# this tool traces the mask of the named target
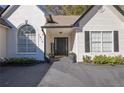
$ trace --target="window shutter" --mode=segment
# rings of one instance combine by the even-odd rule
[[[89,31],[85,31],[85,52],[90,52],[90,40]]]
[[[114,52],[119,52],[119,40],[118,31],[114,31]]]

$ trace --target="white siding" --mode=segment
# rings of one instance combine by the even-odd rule
[[[6,57],[6,35],[7,29],[3,27],[0,26],[0,57]]]
[[[7,19],[9,23],[13,26],[13,29],[7,33],[7,55],[9,58],[14,57],[33,57],[39,60],[44,60],[44,36],[41,29],[41,26],[45,25],[46,21],[44,12],[41,9],[34,5],[30,6],[27,6],[23,5],[21,6],[14,11]],[[17,53],[16,49],[17,47],[16,48],[16,43],[17,37],[16,39],[17,30],[21,25],[25,24],[25,21],[28,20],[28,24],[32,25],[36,31],[36,40],[37,52],[34,54],[21,54]]]
[[[84,20],[88,19],[85,16],[85,19],[82,19],[80,22],[80,26],[81,32],[78,32],[77,35],[78,40],[77,42],[78,46],[77,44],[78,48],[77,46],[78,54],[78,61],[82,61],[83,54],[84,55],[89,55],[91,56],[104,54],[102,55],[123,55],[124,57],[124,46],[123,48],[124,44],[124,22],[121,21],[119,17],[118,19],[118,16],[114,14],[113,10],[111,10],[112,6],[103,6],[103,10],[101,10],[101,9],[97,11],[97,12],[88,22],[84,24]],[[119,52],[100,52],[98,53],[99,52],[93,53],[85,53],[85,46],[84,35],[84,31],[119,31]],[[92,11],[87,15],[91,15],[95,12],[96,12],[95,8],[98,9],[98,6],[97,6],[95,7],[94,7],[93,11]]]

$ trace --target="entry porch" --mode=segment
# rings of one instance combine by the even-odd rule
[[[76,52],[76,41],[75,37],[76,33],[76,29],[72,27],[73,28],[47,28],[46,31],[46,53],[54,56],[69,56],[67,55],[71,52]]]

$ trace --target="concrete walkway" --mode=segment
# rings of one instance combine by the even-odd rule
[[[124,67],[123,65],[119,66],[112,66],[98,65],[94,65],[79,63],[72,63],[70,59],[68,58],[64,58],[59,61],[55,62],[54,62],[48,72],[39,84],[38,86],[40,87],[44,86],[42,87],[124,87]]]

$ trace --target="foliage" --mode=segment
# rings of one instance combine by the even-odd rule
[[[81,5],[62,5],[64,6],[60,5],[53,5],[55,6],[51,5],[46,5],[46,10],[47,8],[48,12],[54,15],[80,15],[87,10],[90,6],[86,5],[85,6]]]
[[[87,63],[91,63],[92,61],[90,56],[86,55],[87,56],[83,56],[83,62]]]
[[[117,60],[118,57],[116,57],[112,56],[114,57],[110,56],[108,57],[107,58],[107,63],[111,65],[118,64],[116,60]]]
[[[90,62],[91,58],[90,56],[83,56],[83,59],[85,63],[93,62],[95,64],[108,64],[112,65],[119,64],[124,64],[124,57],[122,56],[109,56],[103,55],[100,55],[93,57],[92,62],[91,60]]]
[[[9,58],[11,59],[6,59],[3,63],[2,61],[0,65],[26,65],[39,63],[39,61],[38,61],[33,58]]]
[[[106,64],[107,62],[107,56],[103,55],[105,56],[100,55],[99,56],[95,56],[93,59],[93,62],[96,64]]]

